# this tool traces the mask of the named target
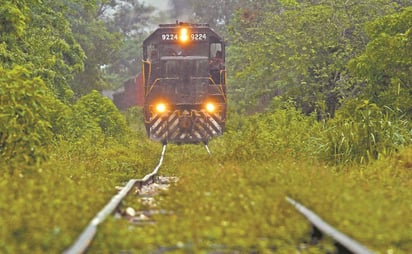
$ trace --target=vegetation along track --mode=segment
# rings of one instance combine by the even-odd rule
[[[158,209],[153,201],[152,194],[158,191],[156,189],[164,189],[172,181],[176,182],[177,177],[164,177],[156,176],[163,162],[166,149],[164,144],[159,163],[153,171],[142,179],[131,179],[111,200],[91,221],[73,245],[63,253],[84,253],[89,246],[97,231],[97,226],[110,214],[117,210],[116,215],[126,217],[130,223],[137,225],[143,225],[153,224],[154,220],[151,219],[152,215],[172,218],[175,211],[167,212],[170,210]],[[344,253],[371,254],[373,252],[328,224],[316,214],[290,197],[286,196],[285,200],[308,220],[312,228],[310,232],[310,241],[303,240],[301,246],[296,246],[297,250],[303,250],[307,244],[317,244],[319,241],[328,237],[333,243],[335,247],[335,253]],[[154,207],[147,210],[136,212],[132,207],[128,207],[120,212],[118,208],[121,202],[131,191],[133,187],[137,187],[139,195],[142,201],[149,207]],[[223,253],[239,253],[241,250],[243,254],[244,249],[239,249],[239,246],[228,245],[213,245],[207,253],[213,253],[221,251],[226,251]],[[169,246],[162,246],[156,250],[161,252],[178,251],[182,249],[190,250],[192,247],[190,243],[179,243],[177,247]],[[253,248],[245,251],[247,253],[261,253]],[[209,156],[211,155],[210,148],[205,146]],[[323,253],[331,253],[329,248]]]
[[[159,162],[152,172],[148,174],[141,179],[130,179],[126,185],[122,188],[90,222],[74,243],[63,253],[68,254],[72,254],[81,253],[85,252],[89,245],[93,239],[97,231],[97,226],[105,220],[108,216],[114,212],[121,202],[127,195],[135,186],[140,189],[154,182],[160,168],[163,162],[166,150],[166,145],[163,146]]]
[[[306,217],[311,224],[312,228],[311,237],[312,243],[315,243],[323,238],[323,235],[327,235],[333,239],[336,247],[337,253],[343,253],[366,254],[370,254],[374,253],[356,241],[352,239],[346,235],[340,232],[320,218],[319,216],[309,209],[305,207],[301,204],[289,197],[286,197],[286,200],[296,208],[300,213]]]

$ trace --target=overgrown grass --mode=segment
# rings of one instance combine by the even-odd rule
[[[319,245],[302,247],[302,243],[307,242],[309,228],[305,221],[285,200],[286,194],[296,199],[315,211],[337,228],[379,253],[408,253],[412,251],[409,213],[412,211],[410,189],[412,184],[411,149],[403,149],[400,144],[388,147],[391,135],[371,142],[371,146],[362,146],[362,135],[388,133],[387,124],[371,129],[345,129],[339,127],[340,121],[318,122],[314,117],[305,117],[292,108],[285,108],[266,114],[256,115],[246,119],[236,118],[229,125],[225,135],[211,142],[212,158],[208,157],[201,147],[191,146],[174,147],[168,152],[165,172],[182,177],[179,183],[168,192],[158,197],[158,209],[169,211],[169,215],[154,216],[157,224],[137,227],[112,219],[103,226],[103,230],[92,247],[91,252],[98,253],[108,249],[124,250],[137,253],[169,250],[170,253],[206,253],[211,250],[218,251],[236,250],[242,252],[257,251],[261,253],[291,253],[298,249],[303,253],[323,253],[334,250],[331,241],[326,241]],[[357,153],[348,153],[343,161],[329,160],[334,143],[327,139],[333,135],[344,138],[351,133],[355,133],[358,140],[352,139],[347,143],[354,147],[359,147],[359,157],[352,157]],[[358,159],[369,151],[376,151],[379,155],[362,161]],[[405,139],[409,138],[408,129],[393,122]],[[382,116],[378,114],[366,124],[386,123],[388,119],[377,120]],[[137,209],[148,208],[130,200],[127,204]],[[359,125],[366,120],[363,115],[350,120]],[[341,132],[330,133],[332,126]],[[409,145],[407,140],[402,146]]]
[[[377,159],[383,156],[390,156],[395,153],[404,146],[412,144],[412,125],[407,119],[406,115],[401,112],[395,112],[391,109],[387,108],[382,111],[377,105],[366,101],[346,105],[346,107],[338,112],[337,117],[328,122],[325,129],[321,134],[326,137],[325,144],[328,148],[325,152],[325,160],[338,164],[345,164],[354,162],[361,163],[369,162]]]
[[[0,179],[0,209],[1,213],[0,222],[0,253],[59,253],[73,242],[86,225],[117,191],[114,186],[122,186],[128,179],[147,174],[153,167],[154,161],[157,156],[156,151],[161,149],[141,139],[130,137],[129,141],[123,143],[102,137],[96,137],[92,140],[83,140],[75,143],[63,142],[51,153],[51,160],[37,167],[23,167],[11,174],[4,170]]]
[[[324,253],[328,250],[332,252],[334,248],[329,240],[315,246],[308,245],[304,247],[303,243],[309,240],[309,226],[303,217],[285,201],[286,195],[296,199],[315,211],[337,228],[379,253],[410,253],[412,249],[412,242],[410,225],[412,220],[408,214],[412,212],[411,202],[412,172],[410,167],[411,159],[404,160],[411,150],[405,150],[398,158],[384,160],[359,168],[350,167],[336,171],[322,163],[293,158],[288,154],[279,152],[269,160],[256,159],[248,162],[236,160],[222,161],[216,157],[210,158],[206,155],[200,155],[198,148],[191,148],[198,157],[184,156],[175,173],[181,176],[179,182],[168,191],[157,197],[157,209],[170,212],[168,214],[155,216],[155,225],[131,226],[125,221],[111,219],[102,226],[102,231],[92,246],[91,253],[100,253],[109,250],[122,250],[134,253],[151,253],[162,250],[169,250],[168,253],[206,253],[210,251],[223,251],[234,250],[243,253],[254,251],[261,253],[295,253],[298,248],[301,253]],[[126,204],[138,210],[148,208],[131,200]],[[186,153],[191,153],[184,147],[179,147],[175,152],[181,149]],[[211,143],[211,149],[216,151],[216,143]]]
[[[321,160],[330,165],[366,164],[382,157],[387,157],[396,154],[399,150],[412,144],[412,124],[405,113],[392,111],[386,108],[385,110],[379,108],[374,104],[365,101],[359,102],[357,101],[337,112],[337,118],[319,121],[316,116],[305,116],[291,105],[284,105],[270,112],[262,114],[257,114],[247,118],[235,115],[233,120],[228,124],[227,133],[219,142],[220,155],[234,159],[266,159],[271,158],[279,151],[295,156],[310,157],[316,160]]]
[[[128,222],[111,218],[102,225],[89,253],[110,253],[124,250],[142,253],[168,249],[172,253],[204,253],[211,250],[223,251],[236,250],[241,252],[258,251],[262,253],[289,253],[298,250],[304,253],[323,253],[334,248],[329,240],[317,246],[304,246],[309,228],[305,221],[284,199],[289,195],[311,208],[336,227],[380,253],[408,253],[412,251],[410,226],[412,171],[412,148],[407,148],[410,143],[410,124],[406,121],[398,122],[377,114],[365,122],[365,109],[359,111],[360,116],[346,117],[327,122],[319,122],[313,117],[303,116],[292,108],[285,107],[276,111],[245,118],[232,116],[224,136],[213,140],[210,144],[213,156],[209,156],[202,145],[169,146],[161,174],[179,176],[180,180],[170,191],[159,196],[157,208],[171,213],[155,216],[156,224],[142,227],[129,226]],[[157,164],[162,145],[148,141],[142,132],[140,114],[135,109],[128,114],[128,124],[132,123],[136,132],[124,131],[123,135],[113,137],[102,131],[96,132],[90,131],[71,140],[62,139],[49,149],[48,160],[42,164],[13,166],[13,170],[3,170],[0,180],[0,253],[59,253],[71,244],[91,219],[117,191],[115,186],[124,184],[128,179],[143,176]],[[348,145],[341,148],[352,151],[336,160],[336,151],[331,148],[344,142]],[[137,209],[148,209],[130,196],[124,203]],[[363,138],[371,133],[377,138],[368,146],[363,146]],[[373,150],[378,155],[365,160],[358,159]],[[0,164],[1,168],[8,169],[8,162],[3,160]],[[104,128],[113,119],[106,119],[99,128]],[[346,129],[340,125],[350,121],[354,124]]]

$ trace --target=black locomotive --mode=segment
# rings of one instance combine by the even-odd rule
[[[170,142],[181,144],[202,142],[206,144],[210,139],[223,133],[226,117],[227,98],[226,93],[225,48],[224,40],[206,24],[195,24],[176,22],[176,24],[161,24],[143,43],[143,65],[142,69],[145,94],[144,103],[144,117],[146,129],[150,139],[166,143]]]

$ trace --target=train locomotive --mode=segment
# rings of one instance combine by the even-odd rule
[[[167,143],[185,144],[202,142],[207,144],[212,138],[223,134],[226,118],[227,97],[226,92],[225,49],[224,40],[206,24],[196,24],[177,22],[173,24],[160,24],[158,28],[143,41],[143,61],[142,68],[144,91],[144,119],[148,137],[152,140]]]

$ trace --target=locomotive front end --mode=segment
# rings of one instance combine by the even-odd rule
[[[158,29],[143,42],[143,72],[145,93],[144,114],[146,130],[150,139],[166,143],[195,143],[202,142],[206,143],[212,138],[223,134],[226,117],[226,75],[224,61],[224,42],[207,24],[196,24],[179,23],[160,25]]]

